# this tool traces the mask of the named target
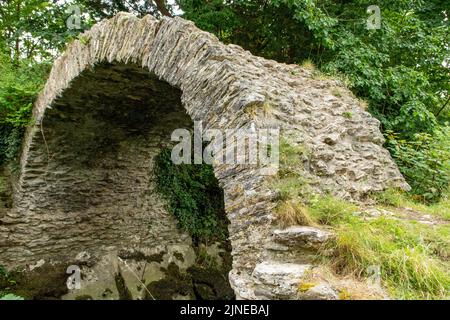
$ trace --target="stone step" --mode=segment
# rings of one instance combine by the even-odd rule
[[[319,282],[310,284],[311,288],[301,287],[298,291],[298,299],[303,300],[339,300],[338,291],[334,288],[327,282]]]
[[[257,284],[254,291],[255,297],[259,299],[296,299],[298,290],[298,284],[307,271],[311,269],[311,265],[307,264],[303,264],[287,263],[271,261],[265,261],[258,264],[254,269],[252,275]]]
[[[313,266],[308,264],[287,263],[272,261],[264,261],[256,266],[252,274],[253,278],[257,281],[253,294],[256,299],[288,299],[292,300],[296,299],[305,300],[339,300],[338,293],[328,282],[320,280],[313,283],[309,283],[306,277],[313,268]]]
[[[307,264],[286,263],[282,262],[268,261],[264,261],[264,262],[257,264],[253,272],[253,276],[259,280],[263,283],[269,284],[273,284],[278,279],[293,280],[298,281],[311,267],[311,265]]]
[[[283,245],[292,247],[299,246],[305,248],[314,248],[316,249],[329,240],[333,237],[333,233],[325,230],[313,227],[305,226],[292,226],[285,229],[277,229],[272,232],[272,237],[275,242]]]

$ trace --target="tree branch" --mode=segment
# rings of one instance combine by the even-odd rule
[[[440,114],[444,109],[450,101],[450,95],[446,102],[441,108],[435,116],[436,117],[438,117]]]
[[[158,10],[159,12],[160,10],[161,14],[168,17],[172,17],[172,15],[168,9],[167,8],[164,0],[153,0],[155,3]]]

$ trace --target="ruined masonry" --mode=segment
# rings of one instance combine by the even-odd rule
[[[84,252],[101,256],[125,248],[147,248],[151,251],[181,252],[192,260],[189,236],[177,229],[175,219],[165,211],[164,201],[157,195],[152,170],[155,156],[163,145],[170,145],[170,133],[177,128],[191,128],[193,121],[202,121],[204,128],[235,129],[255,125],[259,128],[280,128],[291,143],[308,149],[308,159],[304,161],[305,174],[318,192],[329,192],[346,199],[359,199],[371,191],[382,190],[389,186],[408,187],[389,154],[382,146],[383,140],[378,121],[362,108],[359,102],[339,81],[319,79],[313,71],[257,57],[235,45],[224,45],[214,36],[200,30],[191,22],[178,18],[157,19],[149,15],[141,19],[129,14],[121,13],[113,18],[96,24],[71,44],[63,55],[56,60],[48,80],[33,109],[34,124],[26,131],[20,163],[20,174],[14,182],[13,207],[0,212],[0,263],[9,267],[34,264],[39,261],[80,259]],[[331,237],[327,231],[309,227],[295,226],[285,229],[278,227],[273,214],[276,193],[271,187],[268,171],[256,166],[214,165],[214,172],[223,190],[228,219],[233,262],[229,278],[237,299],[288,299],[307,298],[298,295],[296,288],[300,278],[313,266],[310,257],[316,246]],[[332,290],[325,288],[312,298],[336,298]]]

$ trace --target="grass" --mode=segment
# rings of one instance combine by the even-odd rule
[[[345,118],[350,119],[353,117],[353,113],[351,112],[347,112],[349,111],[345,112],[344,111],[343,115]]]
[[[301,67],[307,70],[313,71],[316,70],[316,67],[312,60],[308,59],[305,60],[301,63]]]
[[[285,137],[280,140],[279,153],[279,161],[280,163],[278,175],[280,179],[292,177],[299,178],[302,174],[303,162],[307,159],[310,153],[308,149],[304,146],[295,144]]]
[[[264,117],[268,117],[272,114],[273,110],[273,109],[272,105],[268,102],[265,101],[262,106],[262,110],[264,115]]]
[[[4,177],[0,175],[0,193],[5,191],[6,189],[6,182]]]
[[[161,194],[167,201],[168,207],[168,211],[176,217],[180,228],[188,232],[196,243],[201,242],[206,242],[214,240],[225,240],[228,236],[228,231],[227,227],[228,221],[225,213],[223,195],[223,190],[219,185],[211,165],[204,164],[200,165],[190,165],[188,164],[176,165],[171,161],[171,148],[163,148],[156,158],[154,171],[157,185]]]
[[[284,227],[295,225],[314,226],[318,224],[315,221],[311,216],[308,208],[299,202],[292,200],[287,200],[289,201],[280,202],[275,211],[277,216],[277,221]]]
[[[197,264],[205,268],[208,268],[219,269],[219,264],[216,257],[213,256],[208,253],[207,249],[203,246],[199,246],[199,248],[197,254]]]
[[[308,194],[310,192],[308,186],[309,184],[308,179],[304,178],[303,163],[309,157],[309,151],[302,145],[297,145],[285,138],[280,139],[279,156],[279,168],[277,176],[272,182],[272,187],[278,192],[278,201],[283,202],[293,200],[297,200],[300,198],[305,198]]]
[[[333,88],[331,92],[334,96],[339,98],[343,96],[342,95],[341,91],[337,88]]]
[[[309,212],[313,220],[333,227],[336,237],[331,241],[326,249],[334,254],[321,257],[339,274],[360,277],[368,277],[368,267],[375,266],[380,266],[382,282],[392,296],[401,299],[448,299],[450,286],[450,264],[448,260],[449,255],[450,229],[448,225],[433,226],[421,224],[414,221],[397,219],[384,216],[368,220],[354,214],[358,209],[356,205],[328,196],[320,199],[310,207]],[[389,197],[390,200],[399,200]]]
[[[366,100],[359,98],[358,99],[358,103],[361,108],[361,109],[366,110],[368,109],[369,105],[369,104]]]
[[[378,204],[388,208],[410,208],[417,211],[435,216],[447,221],[450,221],[450,191],[442,198],[440,202],[429,205],[426,205],[420,202],[416,201],[410,196],[406,193],[400,190],[396,189],[388,189],[382,192],[377,193],[372,196],[374,200],[376,200]]]

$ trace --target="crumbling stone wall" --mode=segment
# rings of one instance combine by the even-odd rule
[[[294,139],[293,143],[305,145],[309,151],[309,157],[305,164],[305,172],[319,190],[328,190],[341,197],[357,199],[369,192],[391,186],[408,187],[388,153],[382,146],[383,138],[379,130],[379,122],[363,110],[352,94],[337,81],[316,79],[311,71],[254,56],[236,45],[223,45],[212,35],[201,31],[192,23],[179,18],[158,20],[150,16],[139,19],[129,14],[122,13],[111,19],[100,22],[82,36],[84,41],[75,40],[55,63],[46,86],[33,108],[35,124],[28,129],[24,140],[20,174],[15,192],[15,208],[0,217],[0,259],[10,264],[28,261],[48,255],[57,255],[81,244],[99,246],[131,241],[148,217],[156,227],[174,234],[167,217],[156,210],[149,216],[136,216],[136,206],[158,208],[157,200],[145,190],[151,179],[148,174],[154,149],[163,130],[181,126],[187,118],[176,112],[176,119],[161,111],[160,121],[153,121],[151,117],[161,104],[166,104],[165,112],[179,108],[178,97],[190,120],[203,121],[204,128],[233,129],[248,126],[252,123],[258,127],[277,127]],[[293,298],[291,290],[296,278],[306,270],[308,265],[296,258],[289,261],[290,254],[275,254],[272,246],[274,193],[266,182],[269,177],[261,167],[222,164],[214,167],[216,175],[224,190],[225,206],[230,222],[233,263],[230,279],[235,291],[240,298],[275,297]],[[139,115],[128,114],[124,105],[136,105]],[[91,153],[96,143],[104,144],[104,154]],[[83,232],[94,225],[98,228],[98,237]],[[133,135],[135,129],[148,133],[139,138]],[[116,76],[120,78],[116,90],[110,91]],[[103,104],[101,111],[93,109],[93,102]],[[86,132],[93,133],[100,140],[90,139]],[[94,212],[105,212],[97,218]],[[126,147],[117,141],[127,141]],[[159,103],[151,103],[155,96]],[[74,123],[83,123],[81,129]]]

